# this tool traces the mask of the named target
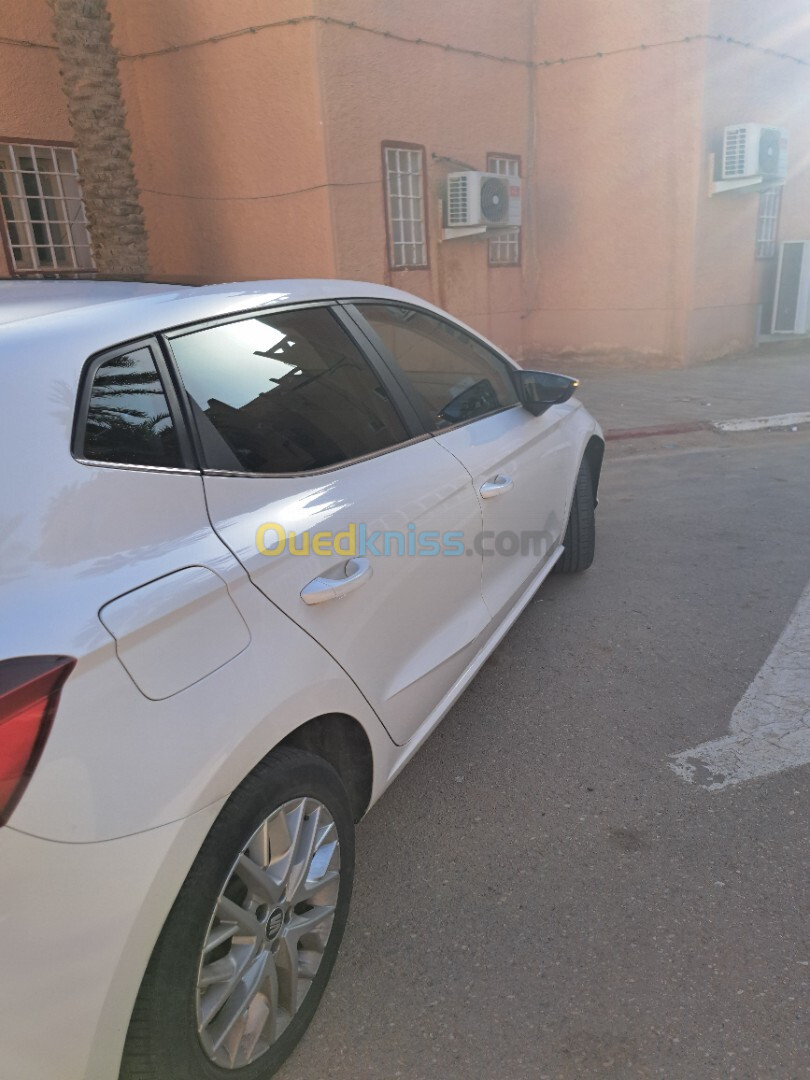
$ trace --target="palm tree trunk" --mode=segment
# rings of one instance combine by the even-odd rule
[[[48,0],[52,12],[54,37],[59,52],[60,68],[75,144],[96,268],[101,275],[143,275],[148,273],[147,234],[131,157],[132,147],[126,123],[116,52],[112,43],[111,22],[105,0]]]

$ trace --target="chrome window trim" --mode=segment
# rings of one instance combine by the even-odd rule
[[[507,404],[480,416],[473,417],[466,420],[437,429],[430,432],[431,437],[439,437],[451,431],[455,431],[472,424],[481,422],[500,414],[518,408],[523,408],[522,404],[518,401],[513,403]]]
[[[200,470],[188,467],[171,467],[130,464],[89,459],[73,455],[74,461],[78,464],[98,468],[119,469],[133,471],[139,471],[172,474],[190,475],[198,477],[202,474]]]
[[[203,467],[200,473],[204,476],[236,477],[246,479],[292,479],[329,474],[353,465],[376,459],[407,447],[427,440],[433,436],[429,433],[422,433],[403,442],[397,443],[387,448],[317,469],[288,472],[261,473],[211,469]]]

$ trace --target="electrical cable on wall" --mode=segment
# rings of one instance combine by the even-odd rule
[[[562,57],[536,60],[501,55],[422,38],[416,38],[330,16],[308,14],[283,20],[245,27],[185,43],[144,52],[118,55],[121,61],[137,61],[164,56],[278,28],[314,22],[368,34],[402,43],[534,70],[539,70],[565,64],[599,60],[608,57],[706,41],[712,41],[749,50],[778,59],[810,67],[810,62],[798,56],[723,34],[697,34],[655,42]],[[142,192],[162,197],[209,201],[259,201],[283,198],[326,188],[354,187],[377,184],[378,179],[339,183],[325,183],[286,191],[255,195],[211,196],[166,191],[143,187]],[[56,51],[54,44],[0,36],[0,45]],[[452,163],[453,159],[434,155],[434,159]]]
[[[628,53],[645,51],[702,41],[713,41],[752,51],[803,66],[810,66],[810,60],[790,53],[724,34],[695,34],[667,40],[562,57],[555,57],[537,60],[501,55],[419,37],[413,37],[330,16],[308,14],[273,22],[248,26],[193,41],[132,54],[120,53],[120,59],[124,61],[142,60],[163,56],[277,28],[298,25],[311,22],[335,26],[384,38],[394,41],[510,65],[515,65],[537,70],[565,64],[596,60]],[[56,50],[53,44],[0,36],[0,45]]]
[[[310,14],[276,22],[246,27],[179,45],[133,54],[123,54],[121,59],[138,60],[172,53],[274,28],[310,22],[332,25],[405,43],[532,69],[546,68],[562,64],[593,60],[626,53],[643,51],[704,40],[715,41],[748,49],[810,67],[810,61],[794,55],[722,34],[697,34],[662,41],[557,58],[535,60],[495,54],[419,37],[413,37],[334,17]]]
[[[173,198],[179,198],[208,201],[261,201],[287,197],[328,188],[349,188],[363,186],[376,185],[380,183],[379,177],[375,179],[345,182],[326,182],[301,188],[272,193],[238,196],[199,195],[158,190],[144,187],[138,190],[155,195]]]

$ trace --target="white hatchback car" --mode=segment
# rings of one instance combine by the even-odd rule
[[[0,1073],[11,1080],[256,1080],[270,1076],[300,1038],[324,991],[346,922],[353,877],[353,829],[463,691],[551,569],[584,570],[593,558],[595,504],[604,444],[600,428],[573,395],[574,379],[524,370],[459,322],[408,294],[374,285],[331,281],[289,281],[191,287],[92,282],[6,283],[0,287],[3,388],[0,562]]]

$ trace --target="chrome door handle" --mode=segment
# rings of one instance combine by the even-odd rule
[[[332,578],[324,576],[316,577],[303,588],[300,594],[302,600],[309,605],[321,604],[329,600],[341,598],[363,585],[372,577],[373,569],[369,559],[364,557],[348,559],[343,568],[344,576]]]
[[[514,486],[514,482],[510,477],[499,474],[493,480],[485,482],[479,489],[481,497],[486,499],[495,497],[511,490]]]

